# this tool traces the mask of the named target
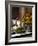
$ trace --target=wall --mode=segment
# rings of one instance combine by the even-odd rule
[[[37,4],[37,43],[38,41],[38,2]]]

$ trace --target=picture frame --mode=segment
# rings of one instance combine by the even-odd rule
[[[5,31],[5,45],[10,45],[10,44],[36,43],[37,42],[37,3],[36,2],[8,1],[5,2],[5,11],[6,11],[6,31]],[[30,28],[32,30],[30,34],[27,33],[27,34],[24,35],[22,32],[23,35],[20,36],[18,36],[19,33],[17,33],[18,31],[16,32],[16,34],[14,35],[15,37],[11,37],[13,35],[11,30],[11,28],[13,29],[13,27],[11,27],[11,25],[12,23],[11,23],[11,20],[13,20],[13,19],[15,20],[16,19],[15,16],[12,15],[17,15],[17,11],[19,16],[19,13],[18,10],[20,9],[21,10],[22,8],[21,7],[24,7],[24,9],[26,12],[25,7],[26,9],[31,9],[31,12],[32,12],[32,23],[31,23],[32,29]],[[21,19],[19,18],[18,20]],[[16,12],[14,10],[16,10]],[[21,12],[20,14],[22,14]],[[14,13],[14,14],[11,14]],[[27,7],[29,7],[27,8]],[[20,8],[21,8],[21,9]],[[16,10],[17,9],[17,10]],[[30,11],[30,10],[29,11]],[[13,16],[13,17],[12,16]],[[11,18],[12,17],[12,18]],[[28,26],[27,26],[28,27]],[[15,28],[16,28],[16,27]],[[23,29],[24,30],[24,29]],[[29,30],[29,29],[28,29]],[[20,33],[21,34],[21,33]],[[11,34],[12,34],[12,35]],[[16,36],[17,35],[17,36]]]

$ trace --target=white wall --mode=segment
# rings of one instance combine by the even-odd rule
[[[37,43],[38,41],[38,2],[37,4]]]
[[[4,44],[5,44],[5,0],[0,0],[0,46],[5,46]],[[19,44],[19,45],[15,45],[15,46],[37,46],[38,43],[32,43],[32,44],[31,43],[30,44]],[[34,2],[37,2],[37,0],[31,0],[31,1],[30,0],[26,0],[27,1],[29,2],[29,1],[31,2],[34,1]],[[25,1],[25,0],[21,0],[21,1]],[[19,1],[19,0],[18,0]],[[38,17],[38,16],[37,16]],[[37,18],[38,19],[38,18]],[[38,22],[37,23],[38,23]]]

